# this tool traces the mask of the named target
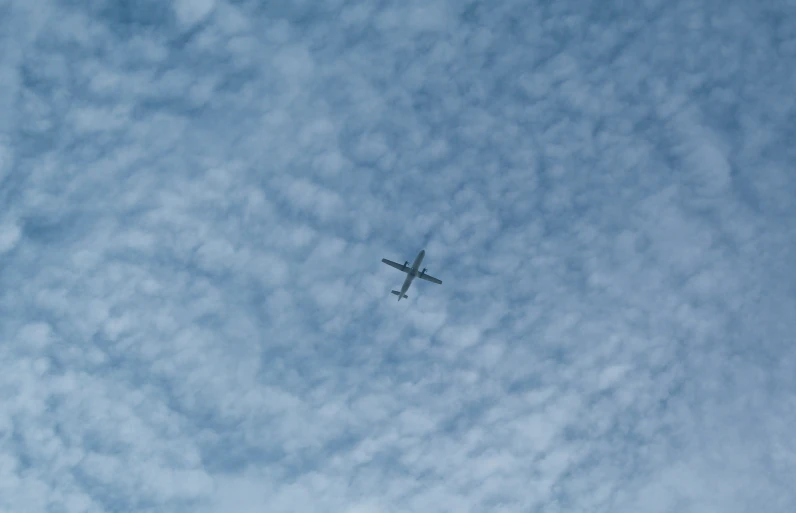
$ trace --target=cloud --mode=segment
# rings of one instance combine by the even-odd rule
[[[15,247],[19,241],[21,234],[21,230],[17,222],[10,220],[0,223],[0,254],[6,253]]]
[[[179,23],[185,28],[191,28],[205,19],[213,10],[216,4],[216,0],[177,0],[174,5],[175,12]]]
[[[630,8],[608,3],[593,11],[569,1],[531,8],[520,2],[419,2],[264,5],[217,0],[125,9],[109,5],[14,4],[0,18],[0,390],[0,511],[292,511],[655,511],[791,512],[796,504],[794,425],[794,262],[793,77],[787,63],[789,13],[770,6],[650,3]],[[390,293],[405,276],[378,260],[411,260],[422,247],[427,252],[423,266],[444,285],[416,282],[400,304]]]

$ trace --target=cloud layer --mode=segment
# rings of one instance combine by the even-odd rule
[[[790,431],[796,422],[796,277],[794,102],[795,12],[783,3],[671,2],[604,2],[587,9],[580,2],[343,2],[277,4],[231,0],[121,3],[16,1],[0,9],[0,383],[0,511],[415,512],[535,511],[789,513],[796,508],[796,443]],[[389,293],[404,277],[378,260],[410,260],[425,246],[425,267],[445,284],[415,283],[400,304]]]

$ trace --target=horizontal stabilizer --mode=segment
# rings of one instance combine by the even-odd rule
[[[392,290],[391,293],[397,296],[400,296],[400,292],[395,290]],[[408,295],[403,295],[403,298],[408,298]]]

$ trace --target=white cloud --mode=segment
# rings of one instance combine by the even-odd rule
[[[0,140],[0,181],[4,180],[10,173],[13,166],[13,162],[14,154],[8,141]]]
[[[185,28],[190,28],[203,21],[214,9],[216,5],[216,0],[176,0],[174,7],[179,23]]]
[[[7,219],[4,221],[0,221],[0,255],[13,249],[19,241],[21,237],[22,231],[18,223],[11,219]]]
[[[281,7],[219,1],[174,3],[177,27],[152,6],[117,10],[38,3],[33,9],[14,6],[0,25],[0,135],[0,334],[0,387],[7,401],[0,413],[0,511],[535,511],[746,511],[754,505],[772,513],[793,511],[796,451],[789,428],[793,423],[794,243],[790,68],[771,59],[787,42],[760,17],[709,4],[585,12],[569,1],[530,11],[520,2],[460,6],[447,2],[289,4]],[[445,284],[416,281],[401,304],[390,293],[405,277],[378,259],[410,259],[424,246],[428,271]]]

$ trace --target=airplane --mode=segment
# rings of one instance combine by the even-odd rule
[[[401,271],[406,273],[407,275],[400,291],[392,290],[391,293],[398,296],[398,302],[403,298],[408,298],[406,293],[412,282],[415,277],[438,284],[442,284],[442,282],[438,279],[426,274],[426,268],[419,272],[418,271],[425,254],[425,250],[421,250],[410,268],[408,260],[402,265],[384,258],[383,257],[382,262]]]

